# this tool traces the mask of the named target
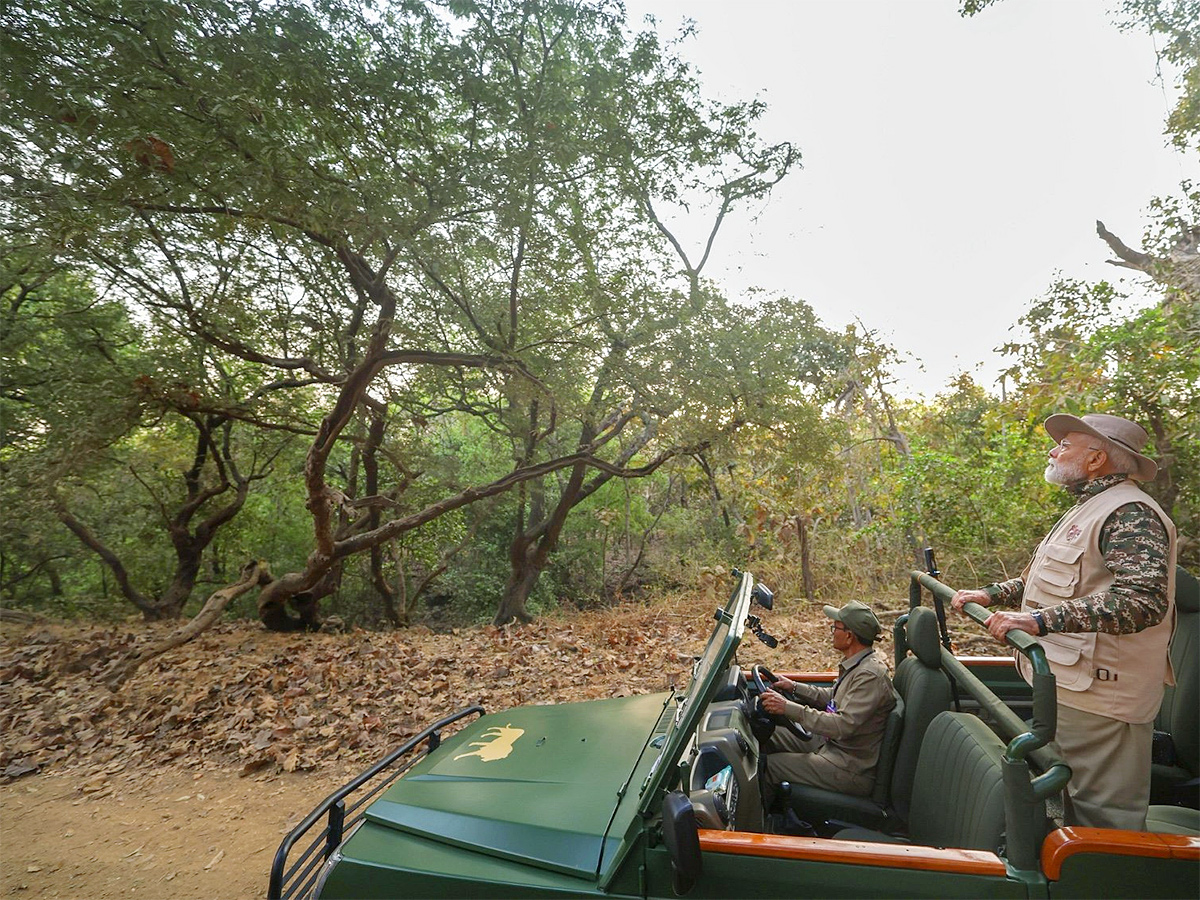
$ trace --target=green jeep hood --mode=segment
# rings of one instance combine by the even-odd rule
[[[641,783],[629,784],[635,768],[643,778],[658,750],[654,749],[637,765],[654,733],[665,728],[664,706],[669,695],[657,695],[514,709],[483,717],[450,738],[391,786],[366,812],[368,820],[432,839],[567,874],[595,878],[603,854],[614,852],[625,829],[618,826],[606,840],[618,801],[628,787],[636,792]]]

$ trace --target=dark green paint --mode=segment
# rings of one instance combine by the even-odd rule
[[[1079,898],[1085,900],[1100,897],[1139,898],[1188,898],[1192,900],[1200,896],[1200,868],[1196,863],[1178,859],[1152,859],[1097,853],[1082,853],[1071,857],[1063,864],[1059,880],[1050,883],[1050,898]]]
[[[480,718],[453,736],[399,779],[368,809],[366,820],[343,844],[320,895],[327,898],[442,897],[467,898],[538,897],[672,897],[670,861],[661,840],[658,817],[664,793],[678,787],[700,723],[735,659],[754,581],[745,575],[722,611],[687,692],[517,709]],[[781,859],[705,852],[703,870],[688,898],[820,896],[825,897],[1027,897],[1198,896],[1200,866],[1179,860],[1088,854],[1068,859],[1059,882],[1048,884],[1035,867],[992,877],[898,867]],[[1019,706],[1031,693],[1012,668],[974,666],[966,661],[989,702],[963,697],[985,714],[997,712],[993,694]],[[495,740],[508,740],[509,753],[493,753]]]
[[[437,840],[424,838],[367,821],[342,847],[343,858],[334,868],[322,892],[323,897],[377,898],[418,897],[490,898],[527,897],[561,897],[599,895],[594,877],[575,877],[479,853]]]
[[[368,818],[375,823],[566,874],[595,878],[618,799],[632,778],[632,768],[662,715],[668,694],[549,706],[518,708],[479,719],[445,742],[441,750],[419,763],[368,809]],[[473,754],[487,748],[500,726],[520,731],[506,757],[489,760]]]

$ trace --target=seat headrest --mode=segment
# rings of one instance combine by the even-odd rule
[[[941,647],[936,614],[926,607],[918,607],[911,610],[906,625],[906,641],[911,651],[924,665],[934,668],[940,667]]]
[[[1195,613],[1200,611],[1200,583],[1195,576],[1179,565],[1176,569],[1175,600],[1177,610],[1182,613]]]

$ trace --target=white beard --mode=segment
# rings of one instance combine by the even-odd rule
[[[1054,485],[1067,486],[1085,481],[1087,477],[1087,473],[1080,461],[1073,464],[1060,464],[1057,459],[1050,458],[1047,463],[1044,473],[1045,481]]]

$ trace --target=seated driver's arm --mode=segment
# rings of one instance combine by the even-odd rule
[[[795,681],[782,677],[775,686],[784,696],[797,703],[802,704],[818,709],[824,709],[833,697],[833,686],[819,686]]]
[[[843,739],[854,733],[893,692],[885,677],[872,672],[864,672],[858,677],[850,677],[841,685],[836,698],[836,711],[830,711],[826,708],[814,709],[799,703],[788,703],[784,714],[814,733],[835,740]]]

